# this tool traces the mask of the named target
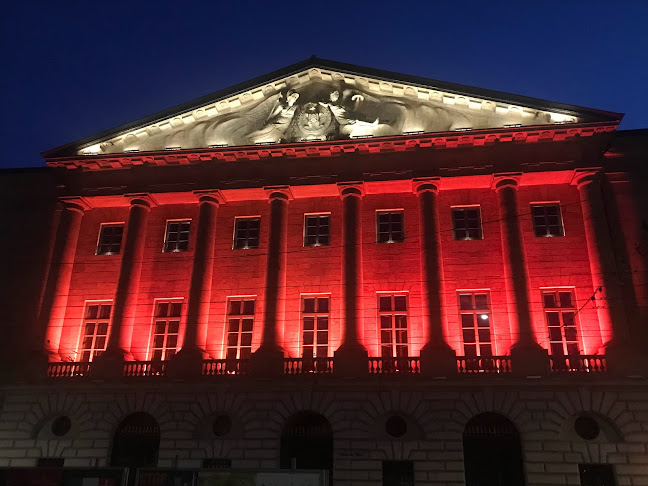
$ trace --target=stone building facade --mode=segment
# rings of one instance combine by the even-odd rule
[[[314,58],[193,102],[44,153],[48,169],[4,172],[2,180],[8,226],[22,236],[1,242],[10,259],[4,281],[3,391],[0,418],[0,466],[12,468],[44,466],[85,469],[128,468],[130,485],[139,467],[141,484],[164,484],[164,475],[184,470],[198,485],[205,470],[234,471],[325,470],[330,484],[418,484],[648,485],[648,361],[648,232],[646,183],[646,130],[616,131],[622,115],[352,66]]]

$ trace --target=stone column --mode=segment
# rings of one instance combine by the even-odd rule
[[[199,213],[195,241],[193,262],[187,308],[187,316],[182,349],[171,360],[168,366],[168,374],[173,377],[196,376],[201,375],[202,363],[209,319],[214,262],[215,239],[217,211],[220,203],[223,199],[219,191],[199,191],[195,193],[199,200]]]
[[[440,238],[437,199],[439,188],[439,178],[433,179],[420,179],[414,180],[414,192],[418,195],[419,209],[419,218],[421,241],[420,253],[424,300],[424,314],[427,321],[427,342],[421,350],[421,369],[422,373],[434,376],[449,376],[457,373],[456,353],[448,344],[445,337],[445,329],[446,320],[443,287],[443,263]]]
[[[601,174],[596,170],[578,172],[575,181],[580,194],[581,207],[588,251],[590,268],[601,335],[604,343],[599,352],[607,356],[609,370],[623,374],[636,373],[637,352],[633,350],[630,335],[630,324],[624,303],[610,234],[602,192]]]
[[[57,231],[40,314],[34,334],[38,343],[42,343],[44,331],[45,334],[45,347],[49,361],[60,361],[59,348],[67,305],[71,279],[83,213],[88,207],[87,203],[81,198],[62,198],[60,202],[63,207],[59,225]]]
[[[154,201],[149,194],[129,194],[125,196],[130,198],[130,207],[121,260],[117,287],[114,301],[113,312],[106,351],[94,360],[91,371],[93,375],[105,377],[121,376],[124,361],[133,359],[130,353],[130,344],[137,306],[140,280],[143,261],[148,216],[151,208],[155,206]]]
[[[360,341],[360,326],[362,322],[362,231],[361,204],[364,193],[362,183],[338,184],[343,204],[343,253],[342,278],[344,315],[344,328],[342,345],[334,353],[334,373],[342,375],[352,376],[368,374],[368,352]]]
[[[520,174],[495,176],[495,189],[498,195],[501,238],[507,301],[511,330],[516,340],[511,348],[512,372],[521,376],[542,376],[549,374],[549,365],[548,352],[537,343],[533,328],[530,304],[531,300],[528,272],[520,222],[517,192]]]
[[[261,344],[258,350],[250,358],[250,373],[265,375],[275,375],[283,373],[283,366],[284,352],[281,344],[285,314],[286,260],[288,202],[292,197],[289,186],[265,187],[270,203],[270,220],[268,226],[268,251],[266,263],[266,273],[264,303],[265,306]]]

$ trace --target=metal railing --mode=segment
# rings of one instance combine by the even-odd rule
[[[459,374],[486,373],[511,373],[511,357],[509,356],[472,357],[463,357],[457,356],[457,370]]]
[[[202,375],[212,376],[219,375],[238,375],[247,373],[247,360],[233,359],[213,359],[209,360],[203,360],[202,371]]]
[[[552,373],[574,372],[593,373],[601,373],[607,371],[607,363],[604,355],[578,355],[558,356],[552,355],[550,357]]]
[[[165,376],[167,369],[167,361],[133,361],[124,363],[123,376],[129,377],[140,376]]]
[[[52,378],[66,378],[87,376],[90,368],[90,362],[54,362],[48,363],[47,372],[47,377]]]
[[[381,357],[369,357],[369,374],[406,374],[410,373],[415,374],[420,373],[420,357],[401,357],[397,358]]]
[[[329,374],[333,373],[333,358],[328,357],[326,358],[284,358],[284,374],[293,375],[313,373],[320,374]]]

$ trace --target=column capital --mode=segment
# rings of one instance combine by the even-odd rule
[[[124,195],[124,197],[128,198],[130,202],[130,207],[137,206],[143,207],[147,209],[151,209],[158,206],[158,203],[150,193],[129,193]]]
[[[341,198],[345,199],[344,198],[348,196],[356,196],[361,198],[365,196],[364,182],[360,181],[355,182],[342,182],[337,184],[338,190]]]
[[[584,186],[600,180],[600,176],[602,172],[602,168],[598,167],[590,168],[576,169],[570,183],[572,185],[576,185],[578,189]]]
[[[493,179],[490,187],[496,191],[509,187],[514,189],[518,189],[522,176],[522,172],[516,172],[514,173],[501,173],[493,174]]]
[[[431,192],[437,195],[440,189],[440,177],[431,177],[429,178],[417,178],[413,179],[412,184],[413,192],[418,195],[427,192]]]
[[[192,192],[196,197],[199,203],[206,203],[213,204],[217,207],[226,202],[226,201],[221,191],[217,189],[209,189],[205,190],[197,190]]]
[[[92,209],[92,207],[88,201],[85,198],[76,196],[67,196],[58,198],[58,201],[63,210],[64,209],[74,211],[82,213],[85,211]]]
[[[281,199],[286,201],[290,201],[294,199],[290,186],[286,185],[282,185],[278,186],[264,186],[264,190],[267,196],[269,201],[276,199]]]

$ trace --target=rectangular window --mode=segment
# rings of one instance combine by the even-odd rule
[[[231,469],[231,459],[223,458],[206,458],[202,460],[202,469]]]
[[[403,241],[404,237],[403,222],[403,211],[379,211],[377,214],[377,241],[380,243],[390,243]]]
[[[483,239],[482,231],[480,208],[478,205],[473,207],[458,207],[452,208],[452,215],[454,240],[468,240]]]
[[[164,252],[181,252],[188,251],[189,244],[190,220],[183,220],[181,221],[167,221],[166,232],[164,246]]]
[[[616,481],[614,475],[614,470],[612,465],[608,464],[579,464],[579,468],[580,482],[581,486],[616,486]]]
[[[151,352],[151,359],[156,361],[167,360],[176,353],[177,349],[179,328],[182,309],[182,301],[157,301],[155,304],[155,315],[154,319]]]
[[[64,467],[64,463],[65,459],[56,457],[39,457],[37,461],[36,467],[41,468],[59,468]]]
[[[551,355],[556,356],[579,355],[579,349],[575,317],[576,311],[576,307],[573,290],[569,289],[550,289],[542,292],[543,304],[548,327]]]
[[[304,232],[304,246],[316,246],[329,245],[330,237],[329,225],[330,217],[327,213],[326,215],[305,215]]]
[[[227,342],[227,351],[226,355],[227,359],[248,359],[251,354],[252,335],[253,329],[255,306],[255,298],[236,298],[228,300],[228,319]]]
[[[381,342],[381,354],[383,358],[388,357],[408,357],[407,321],[408,319],[407,312],[407,295],[402,294],[398,295],[378,294],[378,300]]]
[[[470,358],[479,357],[489,357],[493,355],[492,348],[490,320],[489,297],[487,292],[481,291],[479,292],[460,292],[458,295],[464,347],[464,355]]]
[[[90,362],[96,357],[100,355],[106,348],[108,331],[112,306],[112,302],[86,303],[86,306],[79,348],[79,361]]]
[[[543,237],[564,236],[564,232],[559,203],[552,203],[550,204],[532,204],[531,208],[534,232],[536,237]]]
[[[121,246],[124,226],[123,224],[102,224],[100,230],[99,238],[96,253],[98,255],[108,255],[119,254]]]
[[[414,466],[413,461],[383,461],[382,466],[382,486],[414,486]]]
[[[303,357],[328,357],[328,351],[329,307],[329,296],[309,296],[302,298],[303,347]]]
[[[234,249],[251,249],[259,247],[259,242],[260,222],[258,217],[253,218],[237,218],[235,221]]]

